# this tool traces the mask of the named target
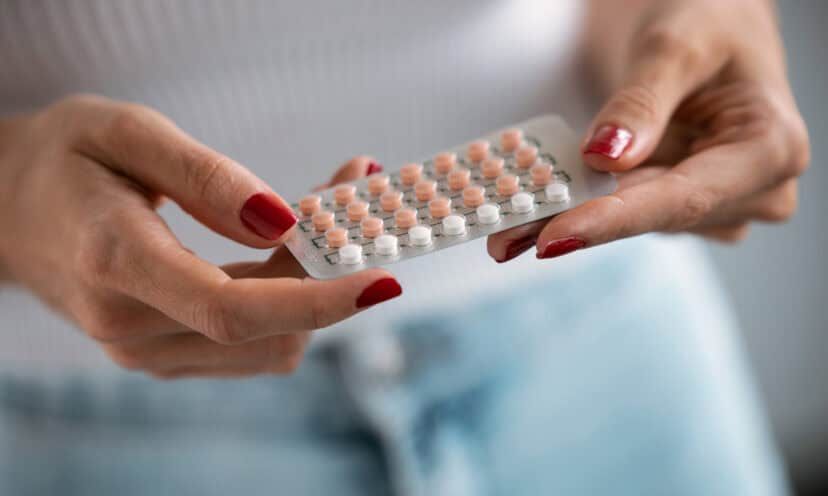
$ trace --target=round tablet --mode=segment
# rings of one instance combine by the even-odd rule
[[[355,222],[361,220],[369,215],[369,204],[364,201],[353,201],[347,205],[346,210],[348,219]]]
[[[554,202],[564,202],[569,201],[570,197],[569,193],[569,189],[567,185],[562,183],[552,183],[546,186],[545,191],[547,201]]]
[[[461,190],[467,186],[468,186],[470,179],[470,171],[467,169],[456,169],[451,171],[448,175],[448,182],[449,188],[456,191]]]
[[[454,214],[446,217],[442,220],[442,230],[445,235],[463,235],[466,231],[466,224],[465,217]]]
[[[436,182],[431,180],[419,180],[415,185],[415,195],[418,201],[422,202],[431,200],[436,194]]]
[[[500,219],[500,213],[499,208],[495,205],[488,203],[478,206],[476,212],[477,217],[478,221],[482,224],[493,224],[497,223]]]
[[[391,212],[396,210],[400,208],[402,204],[403,194],[402,192],[394,191],[387,191],[380,196],[380,204],[382,209],[387,212]]]
[[[380,255],[393,256],[398,253],[398,240],[396,236],[388,234],[384,234],[377,237],[374,241],[375,252]]]
[[[384,229],[384,224],[381,218],[373,217],[365,217],[361,222],[361,232],[363,237],[368,238],[375,238],[379,236],[383,233]]]
[[[338,248],[346,245],[348,241],[348,232],[345,228],[335,227],[334,228],[328,229],[325,234],[326,241],[329,247],[334,248]]]
[[[488,156],[490,148],[490,143],[485,140],[478,140],[469,144],[467,148],[467,155],[468,159],[472,162],[479,162],[483,160]]]
[[[429,213],[432,218],[442,218],[447,216],[451,214],[451,200],[446,197],[440,196],[433,199],[429,202]]]
[[[512,128],[514,129],[509,129],[503,132],[500,139],[502,151],[509,153],[515,150],[522,144],[524,135],[522,129]]]
[[[398,228],[405,229],[409,228],[417,224],[417,214],[416,210],[408,208],[403,208],[395,212],[395,224]]]
[[[311,218],[312,223],[316,231],[323,232],[333,227],[335,223],[335,217],[333,212],[327,211],[320,211],[313,214]]]
[[[437,173],[442,174],[447,174],[455,166],[457,158],[456,154],[451,152],[444,152],[436,155],[433,160],[434,168]]]
[[[517,166],[521,168],[528,168],[534,164],[537,160],[538,155],[538,151],[537,147],[529,145],[524,145],[517,149],[515,153],[515,158]]]
[[[532,183],[537,186],[542,186],[548,184],[552,181],[552,177],[553,169],[552,165],[545,163],[537,163],[531,167],[530,172]]]
[[[477,207],[485,202],[485,190],[482,186],[472,185],[467,187],[463,190],[462,197],[464,206],[469,207]]]
[[[501,175],[503,171],[504,165],[504,160],[499,157],[490,157],[483,161],[481,165],[481,170],[484,177],[488,179],[493,179]]]
[[[362,246],[354,244],[348,244],[341,247],[338,252],[339,256],[340,262],[344,264],[353,265],[358,264],[362,262]]]
[[[416,183],[420,179],[422,172],[423,168],[421,164],[415,163],[410,163],[403,166],[400,170],[400,178],[403,184],[410,186]]]
[[[426,246],[431,244],[432,238],[432,231],[430,227],[421,225],[417,225],[409,229],[408,234],[411,245],[416,246]]]
[[[511,197],[511,203],[512,211],[516,213],[526,213],[531,212],[534,208],[534,194],[526,192],[521,192],[516,194]]]
[[[356,193],[356,186],[349,184],[343,184],[338,186],[334,190],[334,198],[337,204],[342,205],[346,205],[351,202],[354,198]]]
[[[520,189],[518,176],[507,174],[497,178],[496,185],[497,194],[501,196],[510,196],[516,194]]]
[[[299,202],[299,209],[302,215],[309,216],[315,213],[321,209],[321,197],[318,195],[307,195],[302,198]]]
[[[380,195],[388,189],[389,183],[389,176],[382,174],[374,174],[368,177],[368,188],[369,192],[373,195]]]

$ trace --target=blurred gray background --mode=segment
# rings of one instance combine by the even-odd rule
[[[828,494],[828,262],[828,224],[825,219],[828,208],[828,169],[828,52],[828,2],[821,0],[781,0],[779,4],[783,31],[789,54],[789,67],[795,94],[810,131],[812,146],[812,164],[800,184],[800,211],[789,223],[781,227],[757,226],[746,242],[737,249],[713,247],[714,256],[729,289],[743,328],[745,339],[777,436],[799,490],[807,494]]]

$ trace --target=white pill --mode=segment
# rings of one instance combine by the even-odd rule
[[[339,255],[340,262],[344,264],[353,265],[358,264],[362,262],[362,246],[354,244],[347,244],[339,249],[338,253]]]
[[[410,243],[414,246],[427,246],[431,244],[432,238],[432,233],[431,228],[422,225],[418,225],[409,229],[408,232]]]
[[[547,201],[554,202],[567,202],[570,198],[568,186],[566,184],[558,183],[552,183],[546,186],[545,191]]]
[[[476,212],[477,217],[478,221],[482,224],[493,224],[497,223],[500,219],[500,215],[499,208],[492,204],[487,203],[477,207]]]
[[[458,215],[449,215],[443,219],[442,223],[443,233],[447,235],[463,235],[466,231],[466,224],[465,217]]]
[[[534,207],[534,197],[532,193],[525,192],[521,192],[516,194],[511,197],[511,203],[512,211],[518,213],[527,213],[532,211]]]
[[[392,256],[398,254],[398,240],[396,236],[388,234],[383,234],[374,239],[375,252],[380,255]]]

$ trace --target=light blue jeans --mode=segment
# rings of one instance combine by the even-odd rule
[[[364,340],[329,343],[314,349],[294,376],[233,381],[157,382],[127,373],[110,380],[80,376],[48,381],[9,376],[0,381],[0,495],[29,495],[355,495],[418,494],[459,496],[492,494],[687,495],[775,495],[788,493],[784,472],[770,441],[723,297],[702,258],[681,257],[682,269],[652,250],[646,239],[630,241],[597,260],[577,281],[549,280],[507,295],[499,294],[459,315],[437,315],[401,322],[367,347]]]

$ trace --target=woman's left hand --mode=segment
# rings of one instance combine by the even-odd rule
[[[652,231],[688,231],[724,241],[735,241],[744,237],[751,221],[783,222],[794,213],[797,203],[797,178],[806,170],[810,158],[807,132],[788,83],[782,47],[771,2],[764,0],[639,1],[640,8],[619,7],[604,1],[604,31],[593,37],[601,48],[593,51],[593,62],[601,63],[614,92],[588,129],[582,148],[584,161],[593,168],[618,174],[619,188],[614,194],[594,199],[556,217],[495,234],[489,238],[489,254],[501,263],[536,245],[538,258],[551,258],[577,250]],[[623,10],[634,17],[625,28],[612,30]]]

